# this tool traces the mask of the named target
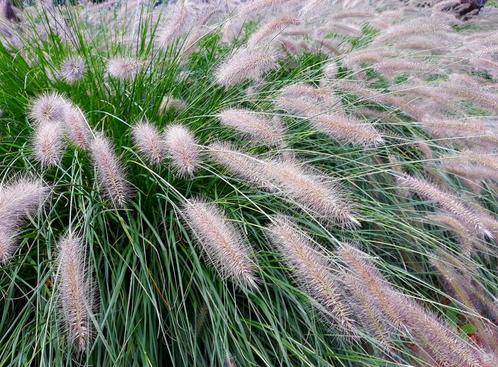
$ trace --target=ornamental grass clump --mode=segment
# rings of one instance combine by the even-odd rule
[[[496,1],[470,11],[466,1],[333,0],[267,0],[187,1],[117,0],[103,1],[0,1],[0,366],[331,366],[495,367],[498,363],[497,189],[498,102]]]

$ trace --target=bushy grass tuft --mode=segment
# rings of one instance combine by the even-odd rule
[[[497,186],[498,111],[497,22],[486,12],[462,19],[454,8],[422,8],[392,0],[374,2],[269,0],[215,2],[179,1],[170,5],[132,0],[124,1],[16,4],[16,20],[3,11],[0,21],[0,366],[416,366],[493,367],[498,361]]]

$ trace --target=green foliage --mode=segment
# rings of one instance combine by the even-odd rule
[[[177,178],[167,164],[151,166],[138,155],[131,140],[130,127],[144,117],[162,129],[174,122],[181,122],[193,130],[200,144],[228,139],[250,153],[277,154],[265,148],[243,140],[231,130],[221,127],[214,115],[225,107],[244,107],[276,114],[271,103],[281,87],[300,80],[317,85],[326,56],[306,51],[282,60],[278,68],[268,73],[255,96],[245,96],[247,83],[226,89],[213,83],[213,72],[234,46],[223,45],[217,32],[204,37],[199,48],[185,61],[173,47],[159,52],[152,46],[156,25],[143,14],[143,30],[134,56],[151,63],[130,82],[107,78],[104,64],[109,57],[131,51],[115,43],[103,49],[99,40],[111,37],[112,28],[96,35],[92,42],[85,42],[86,29],[81,27],[71,47],[53,34],[46,40],[31,40],[24,53],[13,53],[0,45],[0,110],[0,181],[5,182],[19,174],[40,175],[54,190],[49,204],[23,227],[18,237],[19,248],[13,260],[0,268],[0,366],[223,366],[231,355],[239,366],[396,366],[381,355],[358,343],[345,344],[338,331],[328,325],[314,308],[308,297],[298,288],[263,233],[270,214],[289,214],[331,254],[340,241],[359,241],[366,251],[377,256],[382,273],[412,296],[433,301],[433,309],[452,319],[464,333],[471,334],[474,327],[462,322],[459,308],[443,305],[440,286],[428,261],[435,248],[458,251],[454,239],[448,232],[423,223],[423,212],[431,209],[431,204],[421,199],[409,202],[398,195],[390,160],[393,156],[408,172],[422,172],[424,158],[415,142],[424,133],[391,107],[375,106],[401,116],[397,125],[371,120],[386,135],[387,145],[365,149],[341,144],[317,132],[297,117],[282,116],[288,129],[287,148],[308,164],[339,180],[357,207],[362,226],[357,229],[326,227],[298,208],[227,173],[225,169],[206,158],[199,173],[191,179]],[[114,210],[100,193],[88,153],[70,144],[59,167],[45,169],[33,160],[31,146],[33,127],[27,116],[28,103],[41,92],[57,90],[83,110],[93,131],[103,131],[111,138],[134,192],[127,209]],[[178,212],[185,199],[200,196],[219,204],[257,250],[260,283],[257,291],[242,290],[221,279],[206,262]],[[73,353],[63,334],[55,285],[57,241],[69,228],[81,235],[88,251],[88,267],[100,304],[94,320],[95,337],[87,353]],[[84,78],[73,85],[49,77],[68,55],[81,55],[87,67]],[[489,292],[497,292],[497,274],[487,270],[497,259],[474,259]],[[186,102],[186,110],[159,113],[162,96],[171,95]],[[365,27],[365,37],[349,40],[352,48],[366,45],[376,33]],[[372,88],[388,91],[389,82],[371,72]],[[342,95],[345,106],[367,105],[354,95]],[[490,210],[497,211],[498,203],[490,191],[483,199]],[[342,68],[338,77],[348,78],[348,71]],[[400,341],[401,354],[410,352]],[[256,26],[250,23],[245,29],[249,34]],[[396,82],[407,80],[401,75]]]

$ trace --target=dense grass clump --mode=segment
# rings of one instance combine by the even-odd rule
[[[492,8],[463,14],[461,2],[435,1],[431,8],[389,0],[375,1],[320,0],[180,1],[169,5],[154,1],[111,1],[99,2],[28,2],[11,7],[9,0],[0,3],[0,366],[414,366],[491,367],[498,365],[497,182],[498,114],[498,25]]]

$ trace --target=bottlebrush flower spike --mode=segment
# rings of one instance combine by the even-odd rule
[[[256,280],[255,276],[256,266],[253,258],[254,256],[250,247],[242,238],[235,227],[227,219],[218,207],[200,200],[195,199],[188,202],[184,207],[182,213],[186,222],[198,240],[202,247],[206,256],[212,264],[215,269],[224,277],[230,279],[239,285],[251,288],[256,288]]]
[[[488,236],[492,236],[489,231],[479,219],[475,212],[466,206],[459,200],[450,193],[444,192],[439,189],[425,180],[412,177],[408,175],[405,175],[398,178],[398,184],[403,187],[415,192],[423,197],[432,201],[438,206],[452,215],[463,223],[469,225],[472,229],[480,231]]]
[[[452,74],[447,82],[443,83],[443,88],[449,93],[459,98],[466,99],[495,113],[498,113],[498,94],[485,90],[479,81],[464,75]]]
[[[29,113],[29,117],[33,120],[38,124],[48,123],[59,122],[63,121],[67,104],[67,102],[63,96],[55,92],[49,92],[41,95],[34,99],[31,104]]]
[[[345,244],[338,250],[338,254],[346,264],[348,270],[345,271],[348,277],[353,278],[364,286],[367,293],[374,303],[372,307],[376,307],[384,316],[386,322],[415,341],[418,347],[428,354],[436,365],[455,367],[482,367],[485,356],[478,348],[461,338],[446,325],[439,321],[434,315],[427,311],[403,294],[396,291],[384,279],[372,263],[368,255],[349,245]]]
[[[256,0],[254,1],[245,3],[241,5],[238,9],[238,17],[243,18],[250,16],[254,16],[270,9],[279,7],[290,0]]]
[[[460,144],[478,142],[481,144],[486,143],[494,147],[498,146],[498,135],[486,125],[486,121],[472,119],[464,120],[436,119],[427,117],[422,119],[419,123],[424,130],[433,137],[440,139],[437,143],[446,142],[442,139],[446,139],[448,143]]]
[[[124,207],[127,201],[130,191],[120,162],[113,149],[111,142],[103,134],[97,134],[90,144],[90,151],[97,173],[100,185],[108,199],[117,207]]]
[[[452,216],[444,213],[436,213],[427,216],[430,221],[435,223],[446,227],[453,231],[458,237],[458,241],[462,247],[464,254],[469,255],[472,251],[476,245],[477,240],[478,240],[468,227],[460,222],[459,220]]]
[[[133,79],[140,69],[142,65],[142,62],[136,59],[132,58],[122,58],[118,57],[109,59],[107,65],[107,71],[109,75],[115,78],[124,80],[128,80]]]
[[[280,31],[291,25],[299,25],[300,21],[293,17],[286,15],[278,17],[272,19],[260,27],[257,31],[252,34],[247,43],[248,47],[251,48],[258,46],[259,44],[267,38],[273,36]]]
[[[271,182],[270,178],[265,175],[266,171],[264,167],[266,162],[243,152],[235,150],[229,143],[223,142],[217,142],[215,143],[211,143],[208,147],[209,154],[211,158],[220,164],[229,169],[229,171],[265,189],[272,190],[276,188]]]
[[[285,129],[281,122],[269,119],[262,116],[253,111],[241,109],[226,109],[219,113],[218,117],[223,125],[231,127],[256,139],[271,145],[279,145],[283,142]]]
[[[71,57],[64,60],[59,71],[60,77],[69,83],[73,83],[79,80],[83,77],[85,70],[85,64],[84,60],[80,57]]]
[[[282,216],[275,218],[274,223],[267,228],[270,240],[276,248],[280,251],[299,284],[324,310],[327,316],[344,331],[350,334],[356,334],[356,325],[351,310],[344,298],[343,292],[339,285],[340,283],[330,270],[331,265],[324,255],[317,250],[303,233],[297,229],[294,223]]]
[[[326,114],[314,116],[310,118],[311,125],[316,129],[339,141],[366,146],[374,146],[382,144],[384,141],[381,134],[372,126],[367,123],[363,123],[353,119],[353,118],[341,113],[329,113]]]
[[[166,47],[173,43],[175,40],[188,30],[192,22],[193,18],[191,13],[185,4],[181,3],[178,3],[174,6],[170,6],[170,10],[171,16],[165,21],[165,26],[158,31],[157,42],[161,47]]]
[[[64,120],[64,126],[67,134],[72,143],[85,150],[89,145],[91,136],[91,131],[88,125],[85,117],[82,111],[76,106],[72,105],[68,105],[66,109]]]
[[[275,185],[282,190],[282,193],[292,201],[296,201],[300,205],[309,210],[320,219],[333,222],[339,225],[347,227],[360,225],[357,219],[356,219],[350,206],[343,194],[341,188],[328,177],[320,173],[316,173],[308,172],[306,168],[296,162],[280,161],[269,161],[265,167],[266,176],[270,178]]]
[[[64,132],[63,127],[61,122],[56,122],[52,123],[43,123],[36,126],[33,141],[33,150],[35,158],[38,161],[44,166],[56,166],[61,160],[64,148],[64,144],[63,140]]]
[[[160,133],[153,125],[146,121],[141,121],[134,126],[133,125],[132,133],[133,139],[135,144],[139,150],[151,163],[158,164],[164,159],[164,149],[163,144],[162,137]]]
[[[91,316],[93,308],[93,292],[87,275],[86,262],[84,254],[84,249],[79,238],[71,234],[69,234],[59,241],[58,276],[56,285],[60,294],[60,301],[62,312],[70,342],[76,351],[81,352],[85,351],[89,346],[92,334],[92,329]]]
[[[192,176],[195,171],[198,167],[200,163],[199,153],[199,149],[193,133],[185,127],[179,124],[173,124],[167,128],[164,134],[164,138],[166,150],[172,160],[172,163],[177,172],[181,176]]]
[[[399,52],[395,50],[391,49],[383,48],[366,48],[351,52],[342,59],[342,63],[349,69],[356,69],[363,64],[373,64],[385,60],[385,59],[398,56]]]
[[[254,49],[242,48],[237,50],[222,64],[218,68],[215,73],[215,78],[217,83],[226,87],[232,86],[246,80],[252,80],[256,81],[260,79],[264,73],[275,67],[275,57],[271,49]]]
[[[390,326],[402,331],[404,326],[403,319],[396,308],[392,303],[390,298],[394,296],[394,292],[385,281],[380,272],[376,269],[368,255],[360,250],[349,244],[343,243],[337,251],[338,256],[340,257],[346,266],[347,272],[344,274],[350,274],[354,279],[354,283],[360,282],[356,284],[350,283],[350,286],[363,287],[368,291],[370,298],[369,303],[361,306],[368,309],[368,312],[377,315],[378,321]]]
[[[16,248],[14,239],[17,225],[18,227],[22,221],[26,216],[33,215],[39,209],[48,196],[48,188],[39,181],[27,178],[22,178],[5,185],[0,185],[0,263],[4,263],[10,259]]]
[[[270,160],[262,160],[233,149],[227,144],[214,143],[208,146],[211,157],[237,175],[248,180],[266,190],[277,191],[291,202],[296,203],[321,219],[326,221],[330,221],[346,227],[359,225],[348,202],[344,197],[339,186],[332,182],[331,178],[319,173],[309,172],[297,162]]]
[[[0,265],[5,263],[12,257],[14,253],[16,248],[15,239],[14,240],[15,235],[14,231],[8,229],[0,226]]]

